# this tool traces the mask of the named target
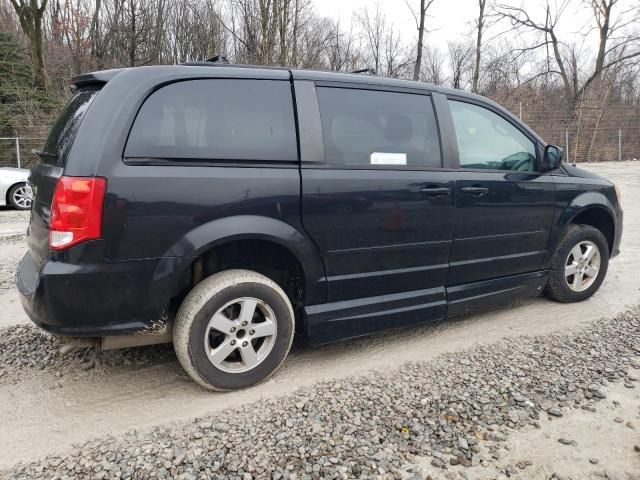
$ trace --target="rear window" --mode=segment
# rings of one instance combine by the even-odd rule
[[[89,106],[99,91],[98,89],[83,89],[74,94],[74,95],[64,108],[51,128],[49,135],[42,150],[41,161],[48,164],[56,166],[64,166],[66,163],[66,157],[73,142],[83,118]]]
[[[142,106],[133,124],[125,150],[125,158],[136,158],[184,160],[275,161],[297,161],[297,143],[290,83],[285,81],[225,79],[185,81],[168,85],[153,93]]]

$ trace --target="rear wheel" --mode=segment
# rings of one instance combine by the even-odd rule
[[[228,270],[209,277],[196,286],[187,296],[180,307],[175,321],[173,337],[175,350],[179,361],[187,373],[197,382],[206,388],[214,390],[229,390],[247,387],[263,381],[276,371],[288,354],[294,336],[294,313],[288,297],[276,283],[261,274],[247,270]]]
[[[562,302],[575,302],[584,300],[590,297],[597,291],[604,280],[608,268],[609,254],[608,244],[605,237],[599,230],[587,225],[574,225],[568,227],[561,238],[551,261],[548,284],[546,291],[547,295],[555,300]]]
[[[31,208],[32,198],[30,190],[26,183],[20,183],[11,187],[9,191],[8,196],[9,202],[12,207],[19,210],[27,210]]]

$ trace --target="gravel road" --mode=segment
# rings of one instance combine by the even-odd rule
[[[617,427],[605,443],[577,454],[581,462],[566,461],[585,440],[578,427],[565,428],[571,435],[540,439],[540,448],[565,451],[559,462],[550,469],[535,447],[521,449],[514,465],[506,441],[512,432],[528,428],[554,430],[542,424],[542,417],[559,419],[583,408],[587,419],[610,406],[607,387],[613,382],[636,391],[640,366],[640,310],[636,309],[609,321],[600,321],[571,334],[513,338],[490,345],[442,355],[429,362],[410,362],[392,371],[318,383],[280,399],[265,400],[182,423],[157,427],[148,433],[131,432],[119,438],[105,437],[84,444],[63,456],[55,456],[5,471],[6,476],[20,478],[177,478],[311,478],[440,478],[443,471],[457,466],[441,478],[508,478],[520,473],[520,478],[545,478],[548,471],[557,478],[599,478],[632,478],[640,472],[640,446],[627,439],[640,423],[640,394],[630,396],[622,418],[609,421]]]
[[[621,187],[626,221],[621,255],[612,262],[605,285],[590,301],[567,306],[536,298],[481,315],[317,348],[296,346],[281,371],[265,384],[240,392],[213,394],[196,387],[181,370],[170,347],[151,347],[112,352],[82,351],[68,357],[58,356],[59,341],[40,334],[24,316],[11,283],[16,264],[24,249],[25,214],[0,210],[0,419],[0,466],[7,476],[70,475],[67,465],[98,478],[114,478],[116,470],[142,479],[150,470],[163,477],[199,478],[201,467],[221,476],[291,476],[372,476],[454,478],[460,469],[469,478],[499,478],[514,470],[520,478],[549,478],[554,470],[533,452],[545,452],[540,442],[527,446],[526,440],[568,426],[568,446],[547,438],[549,458],[556,452],[572,452],[579,457],[591,454],[596,463],[574,461],[586,474],[566,469],[565,474],[577,479],[606,470],[611,479],[616,472],[640,472],[633,446],[639,443],[638,432],[625,424],[640,426],[637,391],[638,329],[637,311],[606,321],[640,303],[640,161],[621,165],[600,164],[587,167],[615,181]],[[607,455],[594,455],[571,419],[579,419],[579,424],[594,427],[612,446]],[[589,385],[598,382],[607,398],[598,402],[597,412],[575,408],[594,401]],[[451,456],[479,463],[487,467],[451,465]],[[443,418],[449,408],[461,410],[457,423]],[[559,408],[562,416],[547,420],[549,402]],[[611,439],[628,438],[627,444],[617,452]],[[471,399],[480,409],[476,419],[468,412]],[[17,468],[17,462],[28,462],[48,455],[52,458]],[[431,465],[449,461],[447,473]],[[624,417],[622,424],[609,420],[608,413]],[[483,390],[490,403],[478,403]],[[619,397],[620,406],[608,401]],[[521,459],[512,456],[525,449]],[[85,460],[96,465],[80,467]]]

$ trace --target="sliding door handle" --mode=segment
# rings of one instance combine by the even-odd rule
[[[474,196],[481,196],[488,193],[489,191],[490,190],[486,187],[474,186],[471,186],[467,187],[462,187],[461,190],[463,193],[467,193],[470,194]]]
[[[450,195],[451,191],[451,188],[447,187],[424,187],[419,189],[420,192],[428,196],[446,196]]]

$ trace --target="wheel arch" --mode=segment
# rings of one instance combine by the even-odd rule
[[[570,223],[575,224],[590,225],[600,231],[606,238],[610,254],[613,250],[615,235],[615,223],[614,218],[610,212],[605,208],[599,205],[592,205],[594,206],[586,207],[574,215]]]
[[[546,258],[542,262],[541,268],[548,268],[551,258],[566,227],[573,223],[581,223],[593,226],[602,232],[606,239],[611,253],[615,242],[615,209],[609,200],[602,192],[596,191],[584,192],[572,199],[557,216],[549,238]]]
[[[601,191],[589,191],[576,196],[565,209],[560,218],[559,224],[563,230],[567,225],[574,223],[589,225],[601,231],[607,240],[608,245],[611,253],[612,252],[615,238],[615,209],[607,197]]]
[[[322,280],[324,276],[324,267],[314,243],[299,229],[278,219],[262,216],[242,215],[218,219],[196,227],[168,250],[156,270],[158,278],[170,278],[169,292],[174,302],[178,302],[198,281],[215,272],[215,265],[220,265],[222,269],[256,267],[256,262],[281,268],[284,264],[291,270],[299,272],[302,285],[301,302],[309,304],[323,302],[326,297],[326,289]],[[257,268],[258,273],[266,274],[263,268]]]

